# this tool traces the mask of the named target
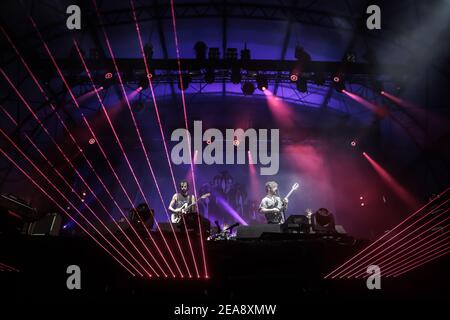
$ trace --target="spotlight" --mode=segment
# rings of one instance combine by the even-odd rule
[[[238,146],[240,145],[240,141],[236,138],[238,137],[234,137],[233,144],[233,145],[237,147]]]
[[[207,45],[203,42],[202,41],[198,41],[194,46],[194,49],[197,61],[198,60],[205,60],[206,58]]]
[[[191,81],[192,80],[190,75],[189,74],[185,74],[183,75],[182,76],[182,84],[183,90],[187,90]],[[181,84],[178,80],[178,87],[181,91]]]
[[[240,68],[238,67],[233,67],[231,71],[231,82],[234,84],[238,84],[240,83],[242,78]]]
[[[257,87],[259,90],[264,91],[268,88],[268,82],[267,78],[263,75],[257,75],[256,77]]]
[[[251,82],[244,82],[241,89],[242,89],[244,95],[252,95],[254,93],[255,89],[255,87],[253,83]]]
[[[212,142],[209,138],[206,142],[209,146]]]
[[[365,204],[363,201],[361,204],[362,207],[366,205]]]
[[[291,72],[290,77],[290,81],[295,82],[298,80],[298,74],[294,72]]]
[[[357,144],[355,140],[352,140],[350,144],[351,144],[352,147],[355,147]]]
[[[110,72],[107,72],[105,75],[105,79],[111,79],[113,76],[114,75]]]
[[[360,200],[363,200],[363,196],[360,196]]]
[[[211,84],[214,83],[215,79],[215,74],[213,69],[212,68],[208,68],[206,71],[204,78],[204,79],[207,84]]]
[[[88,142],[89,142],[90,146],[91,145],[95,144],[96,140],[94,138],[90,138]]]
[[[86,196],[86,192],[82,192],[82,196],[85,197]]]
[[[303,93],[306,92],[307,92],[307,80],[304,78],[302,77],[298,79],[296,83],[297,90]]]
[[[336,91],[341,92],[345,89],[345,86],[343,82],[341,77],[338,75],[334,75],[332,79],[333,81],[333,86]]]
[[[149,86],[149,82],[148,78],[144,77],[139,80],[138,87],[140,88],[139,92],[140,91],[147,89]]]

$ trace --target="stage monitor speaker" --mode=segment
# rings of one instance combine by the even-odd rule
[[[41,235],[46,235],[55,236],[59,235],[60,229],[61,229],[62,219],[60,215],[56,213],[51,213],[46,215],[37,221],[32,223],[29,228],[29,234],[34,236]]]
[[[336,225],[335,228],[336,232],[340,234],[346,235],[347,234],[343,226],[341,225]]]
[[[260,238],[263,233],[281,233],[282,231],[282,225],[278,224],[260,224],[262,225],[242,226],[238,226],[236,230],[236,239],[256,239]]]

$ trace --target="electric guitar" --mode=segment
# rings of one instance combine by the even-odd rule
[[[186,203],[182,206],[179,209],[178,207],[179,212],[173,213],[171,215],[171,222],[174,223],[180,223],[183,215],[187,213],[191,207],[195,205],[199,201],[204,199],[208,198],[211,194],[212,193],[208,193],[204,194],[196,201],[188,205],[188,203]]]
[[[276,206],[279,210],[279,212],[274,214],[275,216],[274,222],[275,221],[278,223],[284,223],[285,221],[285,213],[287,206],[287,201],[293,192],[297,190],[299,188],[299,184],[298,183],[294,183],[294,184],[289,192],[283,199],[281,202],[277,203],[277,206]]]

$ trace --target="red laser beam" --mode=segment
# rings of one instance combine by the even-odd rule
[[[389,251],[388,254],[390,254],[402,246],[398,246],[399,242],[407,238],[408,238],[409,234],[406,234],[406,235],[402,237],[385,248],[381,251],[374,255],[370,256],[367,260],[372,259],[372,261],[382,253],[385,252],[393,247],[392,251]],[[434,209],[430,211],[420,219],[416,221],[412,224],[394,236],[391,240],[396,237],[403,233],[409,229],[429,215],[434,213]],[[425,227],[438,218],[447,212],[446,210],[438,215],[437,214],[434,218],[422,225],[416,226],[416,230],[415,228],[414,231],[417,231],[424,227]],[[356,273],[352,273],[346,277],[350,278],[357,274],[357,271]],[[372,250],[373,255],[376,250]],[[380,246],[376,249],[379,249],[383,246]],[[366,265],[370,264],[366,262],[365,265]],[[427,231],[429,230],[425,230],[423,233]],[[341,275],[344,276],[346,275]]]
[[[407,272],[409,272],[421,266],[439,258],[446,255],[450,252],[449,248],[448,247],[440,252],[443,252],[432,256],[428,256],[421,261],[419,261],[413,266],[412,266],[405,270],[401,270],[397,273],[392,276],[394,277],[398,277],[403,274]]]
[[[171,174],[172,180],[174,187],[175,191],[178,189],[176,184],[172,166],[170,159],[167,145],[164,133],[162,122],[160,117],[159,110],[156,99],[151,78],[152,77],[147,77],[151,91],[152,97],[153,102],[158,124],[160,129],[160,132],[167,160]],[[133,17],[135,24],[141,52],[145,66],[146,74],[151,74],[150,71],[147,59],[145,55],[144,48],[141,35],[139,24],[137,20],[134,3],[134,1],[130,0],[130,3],[132,10]]]
[[[173,184],[175,192],[177,191],[177,188],[173,171],[172,165],[170,159],[167,145],[166,140],[164,135],[164,131],[162,123],[160,116],[155,94],[154,91],[152,82],[151,77],[147,77],[151,91],[154,108],[156,115],[164,148],[167,160],[171,174]],[[147,59],[145,55],[139,24],[136,17],[135,8],[133,0],[130,0],[130,4],[132,9],[133,17],[135,23],[141,54],[143,58],[146,72],[147,75],[151,74],[149,68]],[[188,234],[186,224],[185,229],[191,254],[195,265],[195,259],[190,238]],[[170,224],[172,232],[174,236],[181,253],[181,246],[179,245],[178,238],[176,234],[172,224]],[[189,277],[193,277],[188,267],[187,270]],[[166,209],[167,214],[167,218],[170,219],[170,218]],[[164,208],[166,208],[163,203]]]
[[[11,115],[4,107],[0,105],[0,108],[11,121],[13,124],[17,126],[18,124],[17,122]]]
[[[406,264],[396,266],[396,268],[392,269],[384,275],[387,277],[394,277],[396,274],[415,266],[421,262],[427,260],[432,256],[438,255],[444,251],[448,251],[450,248],[449,236],[442,241],[446,241],[445,243],[435,247],[433,246],[429,249],[423,249],[420,255],[417,256],[413,259],[405,260]]]
[[[42,42],[45,49],[57,71],[69,94],[74,102],[75,105],[80,112],[83,120],[93,138],[98,142],[100,142],[93,130],[80,108],[80,107],[71,89],[64,76],[55,59],[42,36],[36,24],[31,16],[28,16],[33,26]],[[101,144],[97,142],[97,145],[113,174],[121,186],[122,190],[125,190],[122,183],[112,165]],[[158,261],[153,257],[153,255],[144,243],[142,239],[140,238],[144,247],[148,253],[154,260],[160,269],[163,274],[165,274],[164,269],[160,265]],[[147,229],[147,231],[152,242],[158,251],[165,261],[165,258],[160,249]],[[170,271],[170,266],[168,266]]]
[[[421,237],[427,232],[438,226],[440,224],[448,220],[448,218],[443,221],[439,222],[432,226],[428,229],[414,237],[400,246],[394,249],[393,251],[386,255],[386,259],[375,263],[381,267],[385,270],[389,265],[389,267],[399,261],[406,256],[409,256],[413,252],[431,243],[432,242],[437,240],[440,236],[432,238],[441,231],[439,230],[435,231],[422,238]],[[398,251],[400,249],[412,242],[413,243],[406,248],[402,250]],[[361,277],[367,273],[363,272],[355,277]],[[418,238],[421,240],[414,242],[412,241]],[[395,255],[391,253],[396,252]],[[432,240],[427,241],[429,238]],[[402,255],[399,257],[397,256]]]
[[[86,229],[75,219],[52,197],[29,175],[22,169],[20,165],[16,162],[0,147],[0,152],[23,174],[46,196],[64,213],[72,220],[76,223],[78,227],[82,230],[89,236],[105,251],[115,260],[126,270],[133,276],[137,276],[127,267],[101,243]]]
[[[20,272],[19,270],[11,266],[4,263],[1,263],[0,261],[0,268],[6,269],[4,270],[7,271]]]
[[[61,191],[35,164],[18,146],[15,142],[11,140],[5,132],[0,128],[0,132],[9,143],[15,147],[15,148],[33,167],[58,193],[62,197],[80,214],[96,232],[98,232],[103,239],[123,258],[126,262],[132,266],[139,275],[143,276],[143,274],[125,257],[123,255],[115,246],[113,246],[111,242],[105,238],[97,228],[85,217],[67,197]],[[93,212],[92,212],[99,222],[103,225],[105,229],[109,231],[109,230],[99,217]],[[151,277],[151,274],[147,272],[147,276]],[[116,240],[120,243],[118,239]],[[71,189],[70,183],[69,186]]]
[[[413,207],[417,207],[419,204],[412,194],[408,191],[389,173],[378,163],[370,156],[365,152],[363,152],[364,157],[366,158],[381,178],[408,206]]]
[[[25,136],[30,143],[41,156],[64,182],[72,191],[79,200],[82,201],[82,197],[78,195],[67,180],[59,171],[54,165],[37,146],[26,133]],[[151,276],[146,269],[136,258],[125,246],[103,222],[95,213],[88,204],[84,203],[86,207],[92,214],[108,232],[119,244],[133,259],[144,271],[147,275]],[[128,241],[138,253],[140,253],[139,249],[135,245],[113,217],[113,216],[108,213],[109,217],[113,221],[114,225],[118,228]],[[153,273],[157,276],[160,275],[155,271],[153,267],[151,267]],[[145,257],[141,256],[144,260],[145,262]]]
[[[70,159],[65,153],[59,145],[48,131],[29,104],[28,103],[23,96],[17,89],[14,85],[9,77],[4,72],[0,67],[0,71],[10,85],[21,100],[49,138],[56,147],[65,160],[71,167],[77,175],[99,203],[106,213],[110,214],[107,209],[103,203],[97,196],[73,164]],[[147,261],[147,263],[152,270],[153,268]],[[103,184],[104,187],[108,192],[108,188]],[[95,171],[91,165],[91,168]],[[158,262],[155,260],[156,264]],[[79,150],[81,151],[81,147]],[[119,208],[121,211],[120,207]]]
[[[398,233],[394,235],[392,239],[399,236],[419,222],[423,220],[425,218],[430,214],[431,214],[443,204],[440,205],[440,206],[430,211],[419,219],[415,221],[410,225]],[[374,251],[375,253],[378,249],[382,248],[382,245],[378,246],[377,248],[372,250],[371,253],[372,255],[367,259],[373,259],[378,256],[382,253],[391,248],[395,245],[400,241],[407,237],[409,235],[406,235],[400,239],[390,245],[386,248],[379,252],[375,255],[373,257]],[[350,278],[354,269],[351,269],[341,275],[341,278],[346,276]],[[444,213],[441,213],[433,219],[433,220],[437,218]],[[432,221],[430,221],[425,224],[426,225]],[[449,201],[448,199],[444,204]],[[362,258],[357,261],[361,261]],[[365,266],[368,263],[364,263]]]
[[[137,183],[143,197],[149,203],[142,190],[132,167],[130,161],[120,140],[112,122],[108,114],[101,98],[97,92],[97,97],[100,104],[103,112],[118,144],[127,163],[128,167],[132,173],[136,183]],[[95,85],[92,76],[84,59],[82,55],[78,45],[76,41],[73,41],[74,45],[78,52],[80,59],[89,78],[93,87]],[[155,183],[158,190],[159,190],[159,186],[157,185],[156,178],[154,175],[153,168],[149,167],[151,168],[152,177],[154,177]],[[126,92],[124,92],[127,103],[129,106],[129,101],[127,95],[126,97]],[[165,237],[163,239],[168,249],[170,250]],[[129,107],[130,112],[134,118],[134,116],[130,105]],[[152,237],[146,226],[145,228],[150,237]],[[170,267],[164,257],[163,258],[171,271]],[[162,202],[162,196],[160,190],[159,192]],[[118,74],[119,81],[121,80],[121,76]],[[160,231],[159,226],[156,221],[157,226]],[[172,270],[172,276],[175,276]],[[132,203],[130,198],[129,200],[131,204]],[[180,273],[183,278],[183,275],[180,271]],[[172,252],[171,254],[174,260]]]
[[[117,64],[115,58],[108,36],[105,29],[102,24],[101,28],[112,60],[119,80],[120,85],[134,125],[142,151],[143,152],[148,166],[156,187],[164,208],[166,212],[167,217],[170,217],[165,207],[164,202],[155,174],[148,155],[149,154],[143,142],[142,136],[138,126],[124,87],[122,78]],[[155,221],[156,226],[171,257],[174,262],[177,269],[181,277],[184,277],[183,273],[174,255],[172,250],[168,244],[167,240],[159,225],[157,221]],[[95,0],[93,0],[93,4],[96,9],[97,16],[100,22],[103,22],[97,4]],[[136,180],[141,194],[148,204],[149,203],[136,177]],[[184,254],[182,251],[177,240],[178,247],[179,249],[186,267],[189,270]],[[163,255],[161,255],[164,261],[170,270],[170,267],[167,261]],[[149,236],[152,237],[146,226],[145,228]],[[134,171],[133,176],[135,177]],[[131,165],[130,168],[132,170]]]
[[[179,80],[181,92],[183,111],[184,121],[185,123],[186,133],[189,129],[188,124],[187,111],[184,90],[182,78],[180,54],[179,44],[176,23],[174,4],[173,0],[170,1],[171,7],[171,14],[175,45],[177,61]],[[201,216],[197,215],[198,224],[202,256],[205,276],[205,278],[209,278],[208,270],[206,260],[206,255],[204,246],[203,233],[201,225],[200,217]],[[193,180],[194,194],[198,200],[195,175],[192,161],[191,160],[192,182]],[[194,260],[197,278],[200,278],[200,274],[196,263]],[[187,135],[187,139],[189,147],[191,145],[190,137],[188,133]],[[192,159],[191,149],[189,148],[189,158]]]
[[[446,232],[447,237],[436,242],[421,250],[415,251],[407,256],[396,264],[389,267],[383,269],[384,273],[384,276],[389,277],[396,273],[400,269],[411,265],[422,258],[426,255],[430,254],[446,245],[448,246],[448,232]],[[444,242],[447,242],[443,245],[439,245]]]
[[[324,276],[324,280],[328,278],[334,274],[333,278],[341,274],[341,273],[349,268],[349,263],[356,259],[365,252],[390,235],[396,230],[423,210],[433,203],[439,198],[446,194],[450,189],[449,187],[441,193],[441,194],[431,201],[430,201],[421,207],[409,216],[388,232],[383,235],[373,242],[368,246],[359,252],[337,267],[331,272]]]
[[[405,249],[401,251],[399,251],[395,254],[391,256],[388,255],[386,259],[381,262],[375,263],[377,265],[384,271],[391,267],[396,263],[402,260],[402,258],[409,256],[412,253],[422,248],[427,245],[428,245],[434,241],[435,242],[441,237],[440,230],[436,230],[428,235],[422,239],[420,246],[417,247],[418,243],[416,242],[413,243]],[[354,278],[364,278],[366,274],[365,270]],[[425,241],[430,238],[432,238],[428,241]],[[429,231],[431,230],[426,230]]]

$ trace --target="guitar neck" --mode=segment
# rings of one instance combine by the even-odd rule
[[[286,195],[285,199],[288,199],[290,196],[294,191],[294,189],[291,189],[289,193]]]

